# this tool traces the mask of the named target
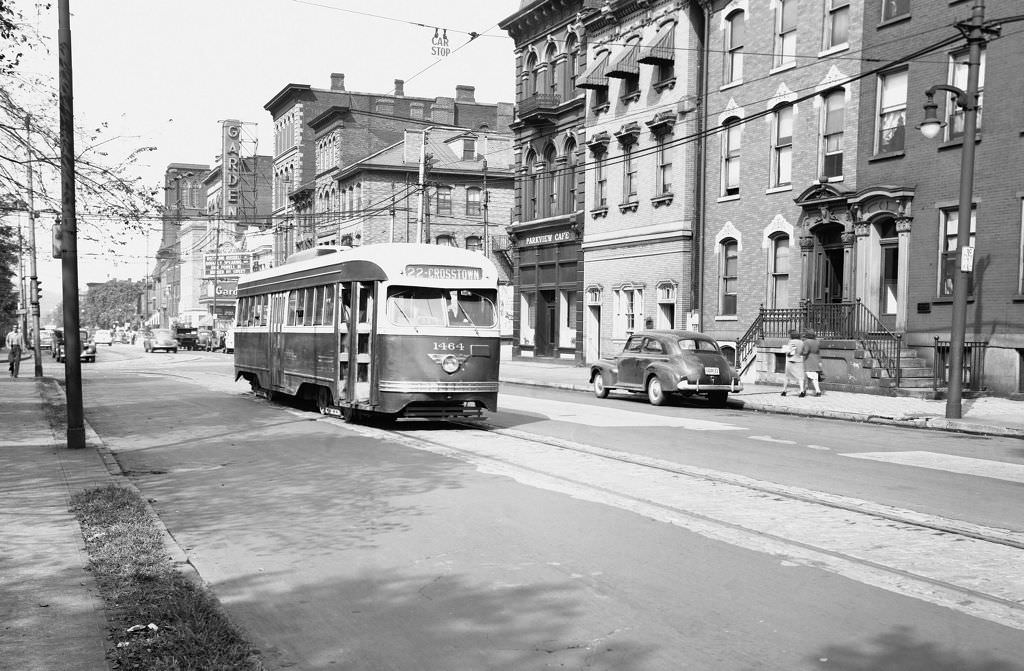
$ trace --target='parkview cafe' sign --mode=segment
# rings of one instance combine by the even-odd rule
[[[568,230],[563,230],[550,233],[529,235],[523,235],[518,242],[519,246],[535,246],[569,241],[574,239],[574,235],[572,231]]]

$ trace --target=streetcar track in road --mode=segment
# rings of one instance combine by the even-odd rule
[[[483,472],[508,477],[524,484],[623,509],[684,528],[708,538],[778,557],[784,566],[791,564],[823,569],[863,583],[1024,630],[1024,576],[1007,568],[1018,564],[1016,551],[1024,546],[1020,534],[873,504],[820,493],[755,481],[746,478],[492,426],[485,423],[451,422],[462,430],[402,428],[397,430],[346,424],[336,419],[325,419],[365,435],[382,438],[473,464]]]

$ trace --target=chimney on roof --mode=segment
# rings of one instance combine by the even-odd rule
[[[400,79],[394,79],[394,95],[398,97],[404,96],[404,80]]]
[[[456,85],[456,102],[475,102],[475,87],[466,85]]]
[[[336,91],[345,91],[345,82],[344,84],[345,76],[343,73],[331,73],[331,90]]]

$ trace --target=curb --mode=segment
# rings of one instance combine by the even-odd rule
[[[1024,439],[1024,429],[977,423],[956,419],[950,419],[939,417],[907,417],[879,415],[824,409],[805,409],[788,406],[765,404],[730,396],[726,406],[733,409],[767,413],[814,417],[854,422],[906,427],[978,435]],[[569,383],[543,382],[531,379],[513,378],[502,378],[499,382],[524,386],[542,387],[581,392],[590,392],[591,388],[587,385]]]
[[[159,530],[163,538],[163,546],[173,564],[188,580],[205,589],[209,588],[184,550],[169,531],[149,500],[142,493],[125,473],[114,455],[83,416],[83,424],[86,437],[86,449],[95,449],[111,478],[111,483],[132,490],[142,501],[147,511]],[[45,377],[38,378],[42,401],[54,408],[64,408],[66,404],[65,390],[58,380],[54,378]],[[57,449],[69,449],[60,445],[59,441],[55,441]]]

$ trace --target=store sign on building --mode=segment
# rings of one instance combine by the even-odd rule
[[[237,282],[231,281],[227,282],[217,282],[214,286],[214,293],[217,298],[228,298],[233,299],[237,298],[238,289]]]
[[[225,121],[222,125],[222,188],[224,196],[223,201],[223,215],[227,217],[237,216],[240,197],[240,143],[241,127],[238,121]]]
[[[527,235],[520,239],[520,246],[534,246],[569,241],[573,239],[572,231],[560,231],[552,233],[532,235]]]
[[[218,277],[236,277],[249,273],[252,266],[252,252],[222,252],[218,254],[204,254],[204,278],[211,279]]]

